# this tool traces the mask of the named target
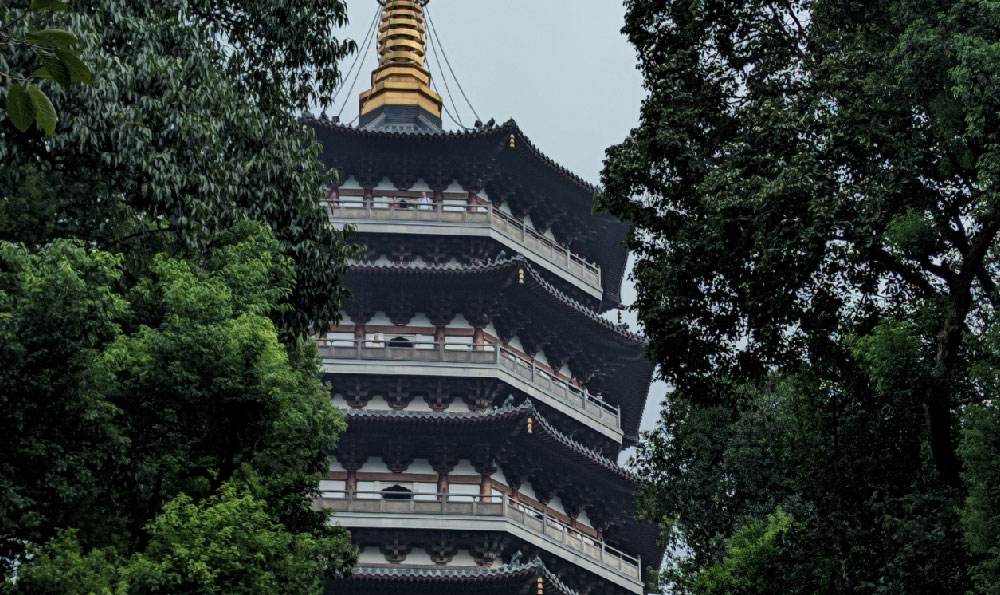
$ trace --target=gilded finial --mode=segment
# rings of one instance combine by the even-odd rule
[[[424,9],[430,0],[378,0],[384,8],[378,32],[378,51],[379,61],[377,69],[372,72],[372,87],[360,95],[360,112],[362,116],[379,108],[390,105],[418,106],[440,119],[442,111],[442,98],[430,88],[430,74],[424,65],[427,45]]]

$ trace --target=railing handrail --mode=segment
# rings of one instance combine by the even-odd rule
[[[443,505],[452,502],[456,503],[467,502],[474,504],[501,504],[500,514],[492,514],[477,508],[475,513],[484,516],[501,516],[518,523],[508,512],[511,508],[523,513],[530,513],[543,522],[543,536],[545,527],[555,526],[560,530],[587,541],[592,545],[601,549],[601,562],[605,554],[639,569],[640,559],[608,545],[601,539],[588,534],[563,521],[545,509],[539,508],[512,496],[504,491],[501,495],[463,494],[444,492],[395,492],[395,497],[386,498],[386,491],[366,490],[321,490],[320,498],[330,500],[343,500],[347,502],[371,502],[377,500],[383,502],[439,502]],[[426,510],[418,512],[407,509],[408,513],[435,514]],[[377,498],[361,498],[357,496],[377,496]],[[421,500],[417,497],[432,498]],[[380,510],[379,512],[395,512]]]
[[[396,211],[417,211],[442,213],[460,211],[468,213],[485,213],[487,221],[495,217],[502,219],[552,250],[565,254],[567,258],[595,275],[600,276],[600,267],[572,252],[569,248],[526,225],[524,221],[494,207],[492,203],[468,204],[455,199],[430,203],[421,203],[415,200],[406,200],[404,204],[399,204],[392,196],[377,196],[372,198],[357,197],[358,200],[349,200],[355,197],[341,198],[327,198],[322,201],[332,207],[362,207],[369,209]],[[382,203],[375,200],[383,197]]]
[[[577,386],[557,373],[550,372],[533,360],[525,358],[508,348],[497,342],[487,340],[480,343],[453,343],[433,341],[418,341],[408,340],[408,345],[389,345],[392,339],[383,337],[382,339],[368,339],[358,340],[317,338],[317,345],[321,347],[332,347],[353,348],[361,360],[361,352],[358,346],[363,346],[366,350],[383,349],[413,349],[425,352],[438,351],[466,351],[476,353],[495,353],[494,362],[498,363],[500,353],[531,369],[532,378],[537,374],[545,376],[568,392],[579,395],[593,405],[601,408],[620,419],[620,408],[597,397],[585,389]],[[432,349],[422,349],[418,346],[430,346]]]

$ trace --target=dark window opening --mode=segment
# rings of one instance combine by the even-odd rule
[[[395,485],[385,488],[381,492],[383,499],[388,500],[409,500],[413,498],[413,491],[407,488],[399,485]]]
[[[389,347],[413,348],[413,345],[411,341],[403,337],[395,337],[389,341]]]

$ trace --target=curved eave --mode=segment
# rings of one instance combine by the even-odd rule
[[[597,313],[564,293],[545,280],[544,276],[524,257],[518,255],[513,257],[495,259],[484,264],[468,265],[435,265],[419,263],[397,264],[373,264],[358,262],[350,266],[352,273],[380,274],[390,276],[471,276],[495,272],[508,273],[522,268],[526,271],[526,282],[529,276],[532,283],[523,285],[530,291],[565,309],[578,317],[592,327],[590,332],[624,346],[629,346],[642,353],[648,342],[642,337],[606,320]]]
[[[524,588],[533,593],[538,579],[542,579],[545,593],[560,595],[579,595],[548,570],[538,557],[527,564],[510,563],[498,568],[421,568],[398,566],[358,566],[352,578],[337,578],[328,582],[325,593],[354,593],[363,588],[368,588],[375,592],[382,593],[392,589],[389,585],[413,584],[433,588],[435,592],[467,593],[470,588],[491,589],[503,589],[504,594],[519,592]]]
[[[535,180],[545,188],[540,194],[547,200],[561,200],[560,207],[573,217],[578,227],[586,231],[587,237],[573,246],[575,251],[595,262],[601,267],[604,296],[602,302],[604,310],[620,306],[620,296],[627,256],[623,243],[628,231],[628,225],[605,213],[593,214],[594,196],[600,190],[541,153],[512,119],[499,127],[470,131],[430,132],[391,132],[360,129],[306,117],[305,122],[316,129],[318,138],[324,145],[323,156],[332,167],[343,167],[343,162],[361,151],[383,155],[425,155],[432,151],[451,156],[456,163],[469,163],[472,158],[480,160],[478,171],[471,173],[487,183],[490,179]],[[510,141],[513,135],[513,148]]]
[[[512,298],[546,313],[544,320],[553,327],[551,332],[556,335],[572,332],[579,334],[580,344],[592,361],[602,362],[608,369],[603,392],[607,400],[621,408],[622,430],[626,434],[628,445],[634,444],[655,367],[645,357],[646,340],[608,321],[552,286],[521,255],[476,265],[376,264],[355,263],[351,267],[352,273],[346,280],[348,288],[370,306],[380,299],[389,301],[405,284],[417,290],[451,294],[462,291],[475,279],[477,291],[482,292],[486,283],[493,296]],[[518,283],[518,270],[525,270],[525,284]]]
[[[592,473],[598,469],[603,478],[623,491],[632,493],[637,478],[631,472],[604,456],[561,433],[541,416],[529,400],[524,405],[507,407],[485,412],[440,413],[424,412],[353,410],[346,412],[349,426],[348,432],[362,427],[369,432],[379,426],[390,428],[399,435],[405,435],[397,426],[432,428],[447,426],[453,429],[459,427],[478,430],[488,428],[495,431],[507,439],[517,436],[521,439],[531,439],[547,445],[553,453],[559,453],[561,461],[571,461],[581,466],[581,470]],[[529,417],[533,420],[531,435],[526,430]]]

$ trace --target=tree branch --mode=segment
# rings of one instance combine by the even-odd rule
[[[873,253],[875,260],[885,265],[888,270],[898,274],[907,282],[913,286],[922,290],[929,295],[934,295],[939,293],[927,279],[918,272],[905,265],[901,260],[881,248],[876,248]]]

